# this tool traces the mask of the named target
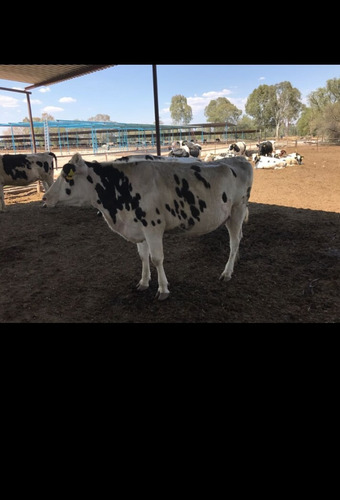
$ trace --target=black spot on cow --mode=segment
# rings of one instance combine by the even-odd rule
[[[196,173],[194,174],[197,179],[203,183],[206,188],[210,188],[211,187],[209,182],[207,182],[205,178],[198,172],[194,172]]]
[[[118,211],[127,210],[133,210],[136,216],[136,220],[147,226],[148,224],[145,218],[147,213],[141,209],[140,202],[141,198],[140,193],[132,194],[133,189],[131,183],[125,173],[112,166],[101,166],[100,164],[90,163],[86,162],[93,170],[96,175],[100,178],[100,182],[96,183],[95,189],[104,208],[108,210],[114,223],[116,223]]]
[[[201,172],[201,167],[199,165],[195,164],[190,167],[190,168],[196,172]]]
[[[66,187],[66,191],[65,189],[67,195],[70,195],[71,193],[71,189],[67,188]]]
[[[199,200],[198,202],[200,209],[201,212],[205,211],[203,210],[206,209],[206,204],[204,200]]]
[[[14,180],[19,179],[23,179],[28,180],[27,173],[23,170],[17,170],[17,168],[31,168],[30,163],[31,162],[27,159],[27,155],[23,154],[19,154],[11,155],[7,154],[2,156],[3,167],[6,174],[10,176]]]
[[[184,177],[182,180],[182,187],[180,188],[176,188],[176,191],[179,197],[182,197],[186,202],[190,204],[194,204],[195,202],[195,198],[192,192],[190,191],[188,182]]]
[[[190,208],[192,216],[199,221],[200,219],[199,220],[200,210],[198,208],[193,205],[191,205]]]
[[[89,183],[93,184],[93,180],[91,176],[89,174],[87,177],[88,182],[91,182]]]
[[[225,204],[227,201],[227,196],[225,192],[223,192],[222,196],[222,200]]]

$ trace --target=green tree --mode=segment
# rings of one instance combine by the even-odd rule
[[[256,128],[255,122],[254,119],[253,119],[247,115],[243,115],[239,120],[237,124],[237,129],[239,130],[243,130],[252,129]]]
[[[331,139],[340,139],[340,118],[339,114],[340,108],[340,77],[327,80],[325,87],[319,88],[309,94],[308,99],[311,110],[310,128],[314,128],[316,133],[327,136]]]
[[[225,97],[220,97],[215,100],[211,100],[204,110],[204,114],[207,118],[207,122],[228,122],[233,124],[237,124],[237,122],[242,112]]]
[[[245,106],[245,110],[247,114],[254,118],[257,127],[263,129],[269,128],[273,126],[273,113],[271,108],[274,100],[275,89],[274,86],[270,86],[263,84],[257,88],[249,95]]]
[[[274,120],[276,131],[275,135],[278,139],[280,126],[286,126],[286,136],[289,130],[289,125],[298,118],[302,108],[301,95],[300,91],[296,88],[292,87],[291,82],[285,81],[275,85],[275,98],[273,103],[274,111]]]
[[[259,128],[269,128],[274,127],[276,137],[279,137],[279,127],[284,126],[288,129],[291,122],[297,118],[302,108],[301,97],[300,91],[292,86],[290,82],[285,81],[271,86],[265,85],[261,85],[249,95],[245,108],[247,114],[254,117],[256,124]]]
[[[304,109],[303,109],[300,117],[297,123],[297,134],[301,136],[312,135],[312,136],[316,134],[316,129],[314,125],[314,118],[315,113],[312,108],[304,106]]]
[[[340,100],[340,78],[334,78],[326,81],[326,87],[319,88],[312,92],[308,96],[308,101],[311,107],[316,110],[321,111],[329,104],[333,104]]]
[[[171,98],[170,111],[172,120],[174,124],[189,124],[193,117],[192,112],[192,108],[187,104],[187,100],[185,96],[181,95],[176,95]]]

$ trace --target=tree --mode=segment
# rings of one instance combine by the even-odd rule
[[[204,113],[207,119],[207,122],[228,122],[234,124],[236,124],[242,112],[225,97],[220,97],[215,100],[211,100],[204,110]]]
[[[275,127],[275,134],[278,138],[280,125],[288,128],[291,121],[297,118],[302,108],[301,97],[301,93],[297,88],[293,88],[290,82],[286,81],[271,86],[265,85],[261,85],[249,95],[245,108],[246,112],[255,119],[257,126],[261,128],[266,128]]]
[[[334,78],[326,81],[326,87],[319,88],[309,94],[308,99],[311,111],[311,116],[310,127],[313,127],[318,134],[325,135],[331,139],[340,139],[340,78]]]
[[[187,100],[185,96],[181,95],[176,95],[171,98],[170,111],[172,120],[174,124],[189,124],[193,117],[192,112],[192,108],[187,104]]]
[[[314,121],[315,117],[315,114],[312,108],[304,106],[304,108],[299,119],[297,123],[297,134],[301,136],[312,135],[312,136],[316,134],[316,130]]]
[[[273,120],[271,108],[271,104],[274,98],[274,87],[263,84],[256,89],[249,95],[246,103],[245,108],[246,113],[254,118],[257,127],[263,129],[269,128],[273,126]]]
[[[275,85],[275,95],[276,99],[274,101],[274,119],[276,130],[276,137],[278,138],[280,125],[285,125],[286,129],[286,135],[288,135],[290,123],[296,119],[297,119],[302,108],[301,97],[300,91],[296,88],[292,87],[291,82],[285,81]]]
[[[312,92],[308,96],[308,100],[311,107],[316,110],[320,111],[329,104],[333,104],[340,100],[340,78],[334,78],[326,81],[326,87],[319,88]]]
[[[89,118],[88,121],[104,121],[102,122],[111,121],[110,116],[106,114],[98,114],[93,117]]]

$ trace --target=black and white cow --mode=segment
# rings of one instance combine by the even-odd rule
[[[229,150],[230,152],[234,151],[236,155],[246,155],[246,144],[243,142],[236,142],[238,143],[234,143],[229,146]]]
[[[163,266],[163,232],[178,230],[183,234],[194,235],[202,235],[213,231],[223,224],[227,227],[229,233],[230,247],[229,258],[219,280],[227,280],[231,279],[242,236],[242,226],[244,221],[248,219],[248,203],[253,181],[253,169],[251,163],[243,157],[220,160],[209,166],[202,162],[187,164],[166,161],[114,162],[110,165],[85,161],[78,152],[64,166],[58,178],[45,194],[43,200],[49,208],[59,204],[78,206],[89,204],[101,211],[109,227],[127,240],[136,244],[142,263],[142,274],[136,289],[143,290],[148,288],[151,277],[150,268],[150,258],[157,270],[158,278],[158,290],[155,298],[163,300],[169,296],[168,283]]]
[[[45,191],[53,184],[54,178],[54,167],[53,160],[55,160],[57,167],[57,158],[55,154],[51,152],[43,152],[45,153],[27,154],[10,154],[0,155],[0,211],[5,211],[6,208],[4,198],[4,192],[3,187],[7,185],[26,186],[38,180],[41,180]]]
[[[272,154],[273,152],[273,146],[275,141],[264,141],[256,145],[259,148],[258,155],[263,156],[267,156]]]
[[[201,146],[197,143],[192,142],[192,141],[185,140],[183,141],[182,142],[182,146],[187,146],[189,149],[189,155],[193,157],[198,158],[201,156],[201,150],[202,150]]]
[[[169,154],[169,157],[190,157],[199,158],[201,155],[201,146],[191,141],[184,140],[182,141],[174,141],[171,146]]]

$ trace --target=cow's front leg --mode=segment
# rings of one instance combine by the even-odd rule
[[[141,279],[137,285],[137,290],[142,291],[146,290],[149,286],[149,282],[151,278],[150,267],[149,254],[150,256],[149,247],[147,241],[137,244],[138,253],[141,259],[142,263],[142,274]]]
[[[164,256],[163,249],[162,235],[158,236],[150,237],[148,239],[151,261],[156,268],[158,276],[158,289],[155,298],[162,301],[169,297],[170,293],[168,287],[168,282],[165,273],[163,265]]]

